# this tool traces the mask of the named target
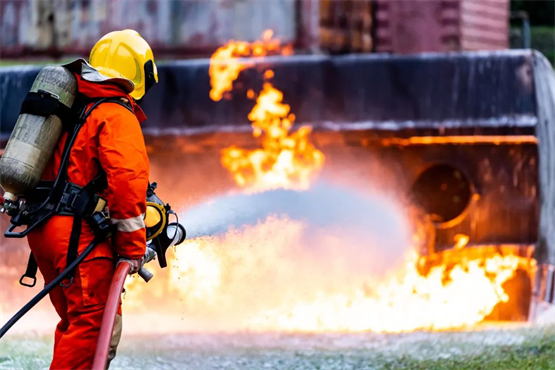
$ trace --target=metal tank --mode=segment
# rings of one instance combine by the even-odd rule
[[[0,159],[0,185],[5,191],[4,198],[8,201],[13,201],[16,196],[22,195],[33,189],[37,185],[58,141],[62,131],[62,121],[58,116],[54,115],[46,117],[29,114],[20,114],[3,154]],[[68,107],[72,106],[76,96],[77,88],[77,83],[73,74],[64,67],[56,66],[49,66],[42,69],[36,78],[31,88],[30,92],[44,92],[56,97],[60,102]]]

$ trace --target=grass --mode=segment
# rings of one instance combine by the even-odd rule
[[[422,332],[386,335],[382,334],[324,334],[320,335],[286,334],[194,334],[138,336],[129,334],[123,339],[118,356],[110,369],[175,369],[210,370],[214,369],[247,370],[273,369],[320,370],[401,370],[405,369],[448,370],[502,370],[555,370],[555,326],[532,328],[488,328],[477,331],[432,333]],[[9,336],[0,343],[0,369],[22,369],[37,370],[47,367],[51,353],[51,338]]]
[[[511,369],[518,370],[544,370],[555,369],[555,338],[552,336],[543,338],[538,341],[528,341],[520,345],[504,346],[488,351],[488,353],[482,353],[471,356],[456,356],[452,358],[433,359],[425,360],[416,360],[410,357],[406,357],[386,363],[383,369],[422,369],[451,370],[457,369],[462,370],[492,369],[507,370]]]

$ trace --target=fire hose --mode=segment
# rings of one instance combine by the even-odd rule
[[[105,370],[106,366],[117,313],[120,300],[126,278],[130,270],[130,264],[123,262],[117,264],[109,290],[107,299],[101,323],[101,326],[94,357],[92,370]],[[145,252],[144,263],[148,263],[155,258],[157,254],[155,249],[148,245]],[[137,274],[147,282],[154,276],[142,266]],[[174,238],[175,242],[181,242],[184,235],[181,234],[184,229],[176,226]]]
[[[130,265],[127,263],[119,263],[116,268],[109,290],[108,296],[101,324],[101,327],[93,362],[92,370],[105,370],[107,362],[111,340],[113,333],[115,322],[121,295],[126,278],[130,270]]]

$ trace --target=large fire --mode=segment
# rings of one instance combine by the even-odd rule
[[[177,257],[186,265],[172,271],[172,283],[176,285],[188,280],[187,289],[179,291],[191,307],[201,305],[208,313],[216,307],[238,320],[236,328],[260,331],[347,332],[371,331],[376,332],[403,332],[417,330],[439,330],[468,327],[483,320],[499,302],[507,302],[509,298],[501,287],[525,261],[519,257],[496,254],[480,260],[466,260],[450,269],[443,265],[432,268],[425,277],[417,271],[418,254],[409,251],[403,266],[379,282],[361,276],[358,282],[351,281],[352,273],[345,271],[348,278],[335,285],[325,278],[327,267],[314,269],[323,276],[299,270],[313,258],[315,263],[319,262],[317,256],[311,257],[295,240],[302,240],[303,223],[284,219],[270,219],[254,227],[248,227],[240,232],[234,230],[222,237],[200,239],[177,251]],[[338,241],[325,234],[321,240],[323,247],[320,253],[329,253]],[[281,292],[259,292],[261,286]],[[244,316],[232,312],[238,309],[245,312]],[[275,286],[281,282],[292,285],[286,287]],[[249,278],[263,279],[255,284]],[[277,238],[273,241],[268,239],[268,233]],[[277,273],[279,278],[264,275]],[[295,256],[296,261],[283,256]],[[229,295],[242,298],[230,299]],[[195,279],[186,279],[192,275]]]
[[[334,228],[313,228],[309,221],[293,219],[286,215],[271,215],[252,224],[229,228],[225,233],[191,239],[175,249],[165,286],[159,296],[179,296],[181,314],[190,319],[188,329],[326,332],[403,332],[417,330],[440,330],[472,327],[486,318],[500,302],[507,302],[510,298],[502,287],[518,269],[530,269],[530,260],[515,253],[493,249],[457,260],[433,265],[424,272],[421,268],[424,257],[418,255],[416,245],[423,235],[416,235],[403,239],[394,231],[384,235],[382,241],[364,239],[346,231],[343,236]],[[248,117],[252,124],[254,138],[261,138],[261,148],[252,150],[233,147],[223,149],[221,162],[245,193],[258,193],[273,189],[310,190],[315,176],[324,165],[324,154],[309,141],[311,128],[305,126],[291,133],[295,118],[288,105],[283,103],[283,94],[271,82],[275,73],[269,70],[264,73],[265,82]],[[279,52],[280,45],[268,30],[260,43],[232,42],[216,51],[212,59],[210,73],[212,88],[209,96],[216,102],[231,93],[234,81],[249,64],[238,58],[248,56],[264,56],[270,51]],[[461,253],[470,248],[468,235],[457,234],[453,242],[454,250]],[[391,246],[401,244],[398,254]],[[378,273],[385,265],[390,267],[386,272]],[[250,89],[247,96],[254,98],[256,94]],[[143,289],[135,284],[133,289]]]

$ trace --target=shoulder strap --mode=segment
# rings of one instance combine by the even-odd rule
[[[131,104],[130,103],[125,101],[121,98],[108,98],[103,102],[109,102],[114,103],[120,105],[124,107],[132,113],[134,114],[133,108]]]
[[[94,210],[89,209],[92,205],[95,193],[107,187],[107,180],[105,172],[101,171],[96,177],[82,188],[75,204],[75,211],[68,249],[66,262],[66,266],[70,266],[78,257],[78,247],[82,226],[82,222],[85,215]],[[101,104],[109,102],[118,104],[133,112],[132,107],[124,102],[119,98],[105,98],[97,101],[83,114],[79,121],[70,143],[66,142],[66,148],[64,148],[64,157],[68,157],[78,132],[81,127],[92,112],[96,108]],[[68,160],[66,159],[60,167],[60,173],[63,169],[63,184],[67,183],[67,172]],[[69,280],[67,284],[63,282],[59,285],[63,287],[67,287],[72,284],[74,270],[68,274]]]
[[[72,147],[82,126],[94,110],[100,105],[105,102],[112,102],[112,98],[101,98],[103,99],[96,100],[92,106],[87,109],[83,109],[74,127],[72,132],[69,134],[65,144],[58,174],[54,184],[53,189],[61,195],[61,190],[62,192],[67,181],[67,170]]]
[[[68,136],[64,148],[58,174],[49,195],[43,204],[39,209],[52,200],[59,201],[63,193],[67,183],[67,171],[70,153],[77,136],[81,128],[94,109],[104,102],[113,102],[121,105],[131,110],[133,109],[118,99],[111,98],[97,100],[90,108],[82,110],[74,126],[72,131]],[[102,170],[101,173],[81,190],[79,199],[76,203],[76,212],[74,216],[68,249],[66,262],[68,267],[74,262],[78,255],[78,246],[81,230],[84,212],[97,191],[101,190],[107,186],[106,174]],[[26,286],[34,286],[36,281],[37,265],[36,261],[31,253],[25,273],[20,280],[20,284]],[[69,287],[73,281],[73,272],[68,275],[69,281],[66,285],[62,280],[61,287]],[[33,280],[32,285],[24,282],[25,277]]]

